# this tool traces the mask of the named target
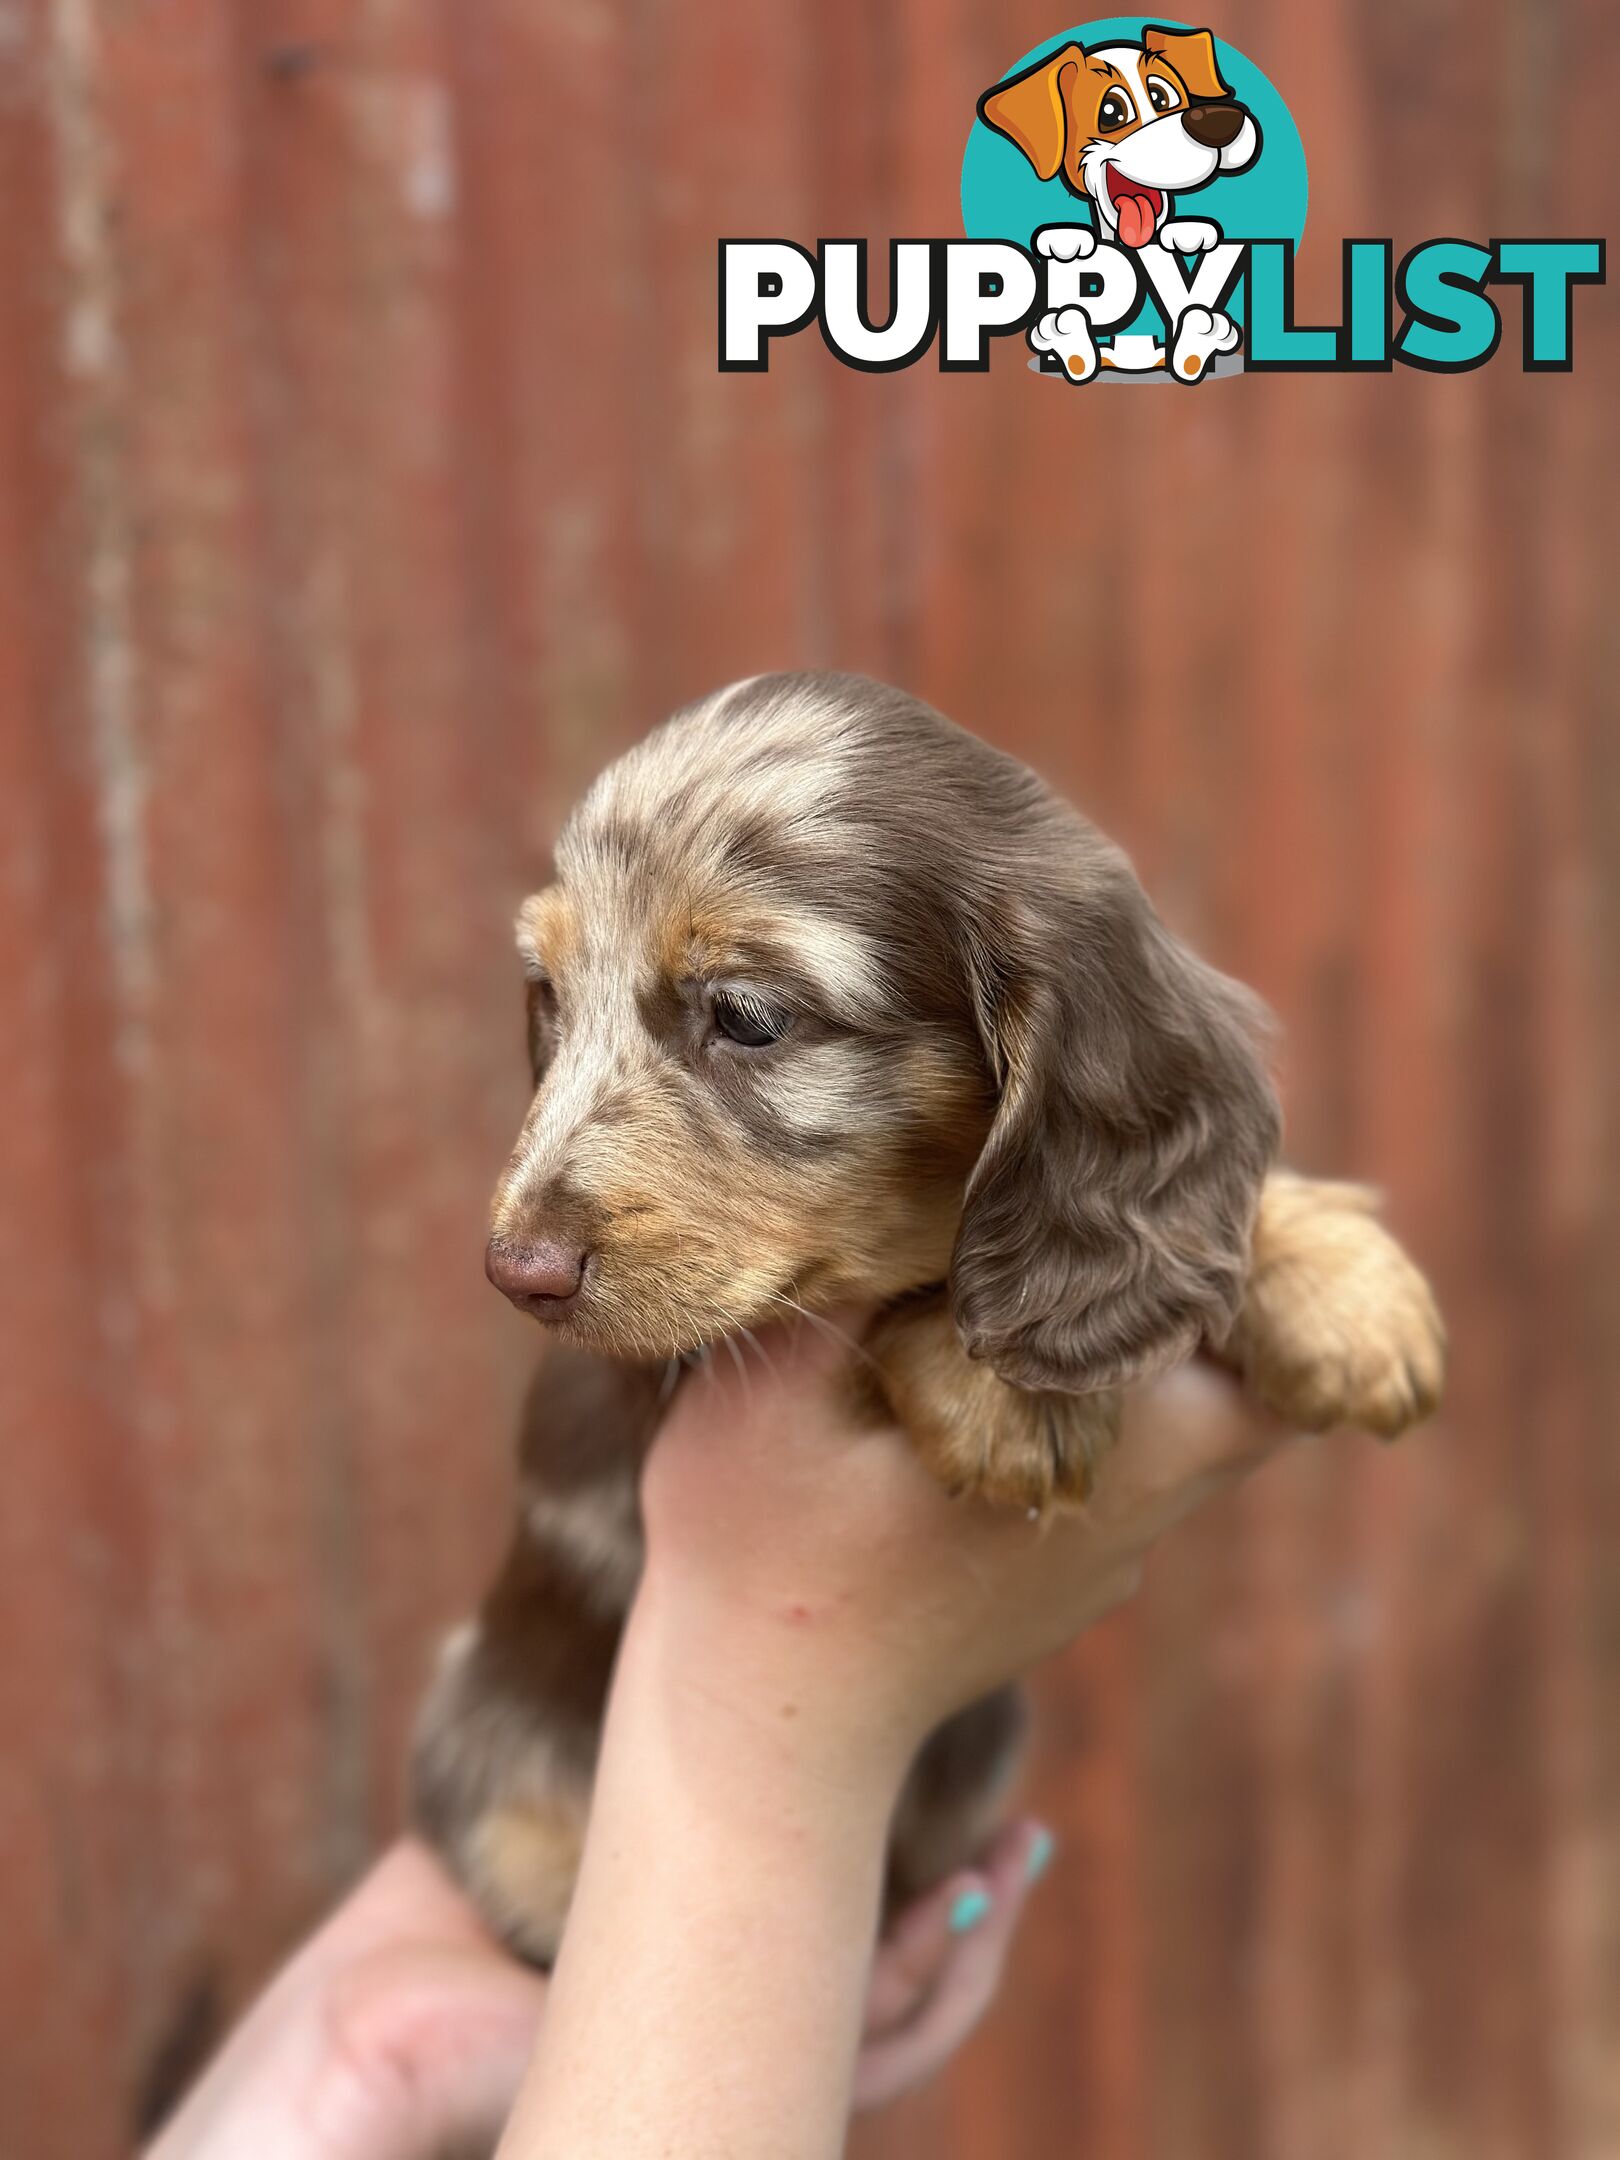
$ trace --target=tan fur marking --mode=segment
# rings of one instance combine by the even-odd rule
[[[560,1795],[546,1801],[521,1800],[490,1810],[469,1828],[462,1859],[475,1897],[509,1942],[535,1963],[550,1964],[559,1945],[580,1864],[588,1802],[583,1795],[575,1805]]]
[[[880,1017],[889,998],[880,963],[868,939],[830,915],[809,908],[787,909],[743,887],[695,903],[688,899],[671,906],[661,927],[656,962],[668,977],[752,973],[755,953],[774,950],[782,962],[814,981],[834,1008],[855,1016]]]
[[[1255,1230],[1251,1271],[1240,1317],[1221,1354],[1241,1371],[1260,1398],[1285,1421],[1311,1431],[1351,1425],[1391,1439],[1433,1412],[1442,1396],[1446,1359],[1445,1333],[1429,1285],[1376,1216],[1376,1196],[1355,1185],[1319,1182],[1278,1171],[1266,1180]]]
[[[521,906],[516,923],[517,944],[522,957],[553,974],[568,966],[578,953],[580,933],[577,911],[568,895],[554,884],[529,897]]]

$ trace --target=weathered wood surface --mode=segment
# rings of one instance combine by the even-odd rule
[[[883,2160],[1605,2160],[1620,2149],[1620,1149],[1616,305],[1583,294],[1574,375],[1257,380],[1144,397],[1033,380],[1006,350],[987,379],[844,372],[807,338],[751,379],[713,369],[716,234],[947,231],[973,96],[1058,21],[1034,6],[615,7],[610,1],[5,0],[0,15],[0,1316],[0,1732],[0,2156],[114,2160],[167,2063],[237,2003],[397,1819],[402,1742],[428,1642],[476,1589],[496,1539],[523,1336],[480,1281],[481,1206],[522,1102],[509,914],[578,785],[673,700],[761,666],[834,662],[896,676],[1039,763],[1131,845],[1167,912],[1283,1015],[1294,1158],[1378,1180],[1442,1286],[1458,1353],[1444,1424],[1393,1454],[1346,1442],[1307,1448],[1161,1554],[1143,1599],[1048,1679],[1037,1797],[1063,1838],[994,2023],[943,2085],[859,2136]],[[1290,98],[1313,164],[1302,304],[1336,303],[1338,233],[1603,232],[1620,192],[1620,18],[1597,0],[1234,4],[1220,23]]]

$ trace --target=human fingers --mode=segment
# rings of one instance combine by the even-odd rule
[[[879,1950],[868,2011],[867,2037],[857,2068],[854,2105],[863,2109],[880,2106],[933,2076],[959,2048],[983,2016],[998,1991],[1010,1945],[1029,1893],[1051,1857],[1052,1837],[1041,1825],[1025,1820],[1003,1829],[979,1869],[958,1872],[906,1911]]]
[[[1005,1824],[976,1866],[956,1871],[910,1904],[891,1923],[877,1946],[868,2000],[866,2028],[867,2039],[879,2038],[911,2017],[938,1980],[948,1960],[987,1915],[1004,1880],[1003,1862],[1049,1851],[1050,1835],[1030,1820]],[[1022,1890],[1026,1880],[1023,1866],[1014,1865],[1011,1876],[1013,1889]]]
[[[546,1982],[499,1950],[429,1942],[376,1951],[343,1974],[331,1990],[325,2025],[324,2075],[318,2077],[308,2113],[323,2132],[318,2148],[327,2160],[427,2160],[447,2150],[493,2150],[519,2090],[534,2044],[546,1996]]]
[[[1087,1513],[1099,1528],[1139,1532],[1143,1546],[1197,1508],[1202,1502],[1261,1465],[1296,1435],[1258,1407],[1231,1376],[1205,1362],[1180,1367],[1127,1399],[1122,1439],[1101,1465]]]

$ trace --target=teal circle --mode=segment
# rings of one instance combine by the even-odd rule
[[[1213,218],[1227,239],[1301,241],[1306,221],[1308,181],[1303,145],[1287,105],[1262,70],[1218,36],[1214,45],[1221,74],[1237,99],[1253,113],[1261,133],[1260,155],[1245,172],[1218,175],[1206,186],[1174,197],[1177,215]],[[1094,223],[1088,201],[1071,193],[1057,177],[1043,183],[1016,145],[976,116],[964,152],[961,181],[963,227],[969,238],[1005,239],[1028,248],[1034,232],[1047,223]],[[1119,16],[1094,20],[1052,36],[1006,68],[998,82],[1017,74],[1072,42],[1085,47],[1141,43],[1145,23],[1174,30],[1193,26],[1159,17]],[[1150,302],[1125,329],[1163,331],[1160,316]],[[1227,306],[1242,321],[1242,285]]]

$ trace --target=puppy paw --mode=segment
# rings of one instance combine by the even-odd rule
[[[1085,259],[1094,253],[1097,243],[1096,233],[1090,226],[1078,224],[1046,226],[1035,232],[1033,245],[1037,253],[1048,258],[1066,262]]]
[[[1038,354],[1049,354],[1058,359],[1070,381],[1087,382],[1098,370],[1098,353],[1089,317],[1082,308],[1071,306],[1047,312],[1028,332],[1028,343]]]
[[[1010,1399],[993,1423],[969,1430],[955,1417],[913,1426],[910,1435],[921,1459],[940,1483],[955,1496],[980,1498],[993,1506],[1042,1520],[1057,1508],[1079,1506],[1089,1498],[1097,1468],[1118,1437],[1120,1400],[1116,1394],[1077,1397],[1030,1395],[1005,1388]]]
[[[1224,313],[1193,304],[1186,308],[1176,323],[1171,360],[1172,373],[1182,381],[1195,382],[1202,378],[1214,356],[1235,350],[1240,340],[1239,327]]]
[[[1081,1504],[1088,1497],[1096,1469],[1117,1438],[1120,1400],[1115,1391],[1076,1396],[1012,1388],[985,1365],[969,1359],[942,1303],[902,1308],[880,1321],[868,1345],[879,1369],[887,1410],[904,1429],[929,1472],[954,1496],[977,1496],[996,1506],[1042,1518],[1060,1506]]]
[[[433,1846],[491,1927],[518,1955],[537,1965],[548,1966],[556,1955],[580,1862],[590,1795],[589,1761],[566,1762],[573,1740],[561,1740],[548,1722],[545,1700],[511,1692],[498,1664],[491,1668],[484,1629],[469,1624],[448,1640],[418,1720],[410,1768],[410,1815],[413,1829]]]
[[[1443,1390],[1446,1354],[1445,1330],[1426,1280],[1375,1215],[1375,1199],[1363,1189],[1276,1175],[1267,1181],[1255,1234],[1253,1264],[1242,1311],[1227,1350],[1262,1400],[1286,1422],[1312,1432],[1349,1425],[1391,1440],[1436,1410]]]
[[[1157,237],[1160,244],[1178,254],[1192,254],[1206,252],[1221,242],[1221,228],[1211,220],[1184,218],[1171,220],[1162,226]]]

